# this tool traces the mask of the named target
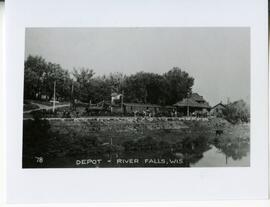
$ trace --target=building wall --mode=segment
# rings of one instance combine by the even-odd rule
[[[205,108],[189,107],[189,114],[191,117],[191,114],[197,111],[206,113],[210,111],[206,108]],[[177,111],[184,116],[187,116],[187,107],[177,107]]]

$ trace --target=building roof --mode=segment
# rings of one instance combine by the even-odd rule
[[[190,98],[194,99],[196,101],[205,101],[203,97],[204,96],[201,96],[197,93],[192,93]]]
[[[219,103],[212,107],[212,109],[217,107],[220,106],[224,107],[225,109],[226,106],[220,102],[221,103]]]
[[[189,107],[206,108],[211,108],[208,102],[206,102],[203,98],[203,97],[196,93],[195,92],[193,96],[193,93],[190,98],[185,98],[181,101],[180,101],[173,105],[179,107],[185,107],[189,106]]]

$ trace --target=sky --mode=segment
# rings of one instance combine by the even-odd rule
[[[93,69],[96,75],[102,75],[114,72],[121,72],[128,75],[141,71],[163,74],[174,67],[178,67],[187,72],[195,79],[193,88],[193,92],[196,92],[203,96],[212,106],[220,102],[227,103],[227,100],[233,101],[242,99],[249,103],[250,101],[250,32],[249,28],[241,27],[226,28],[216,27],[209,28],[199,27],[193,27],[183,28],[179,27],[169,28],[165,27],[155,28],[116,28],[27,28],[25,38],[25,59],[30,55],[37,56],[41,56],[50,62],[59,64],[65,69],[71,71],[75,68],[86,68]]]

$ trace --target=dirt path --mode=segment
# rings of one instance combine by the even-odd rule
[[[42,109],[48,110],[53,109],[53,106],[49,106],[37,103],[32,102],[32,104],[34,104],[38,106],[40,108],[36,109],[29,110],[22,112],[25,113],[30,113],[34,111],[44,110]],[[59,108],[63,107],[70,106],[70,104],[64,104],[62,105],[56,105],[55,108]]]

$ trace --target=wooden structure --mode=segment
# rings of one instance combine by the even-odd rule
[[[124,108],[124,113],[128,113],[130,114],[135,112],[140,113],[148,112],[149,113],[155,114],[159,112],[161,107],[160,105],[152,104],[147,104],[131,103],[125,103],[123,104]]]
[[[120,105],[111,105],[111,112],[114,113],[120,113],[126,115],[136,115],[134,114],[141,115],[147,115],[151,114],[152,116],[165,114],[168,115],[174,114],[176,110],[176,107],[172,106],[163,106],[155,104],[151,104],[135,103],[124,103]]]
[[[174,105],[177,109],[178,113],[179,113],[185,116],[198,115],[198,114],[203,115],[207,115],[209,112],[211,108],[209,104],[206,100],[204,100],[203,96],[201,96],[197,93],[193,93],[188,97],[183,99],[175,104]]]

